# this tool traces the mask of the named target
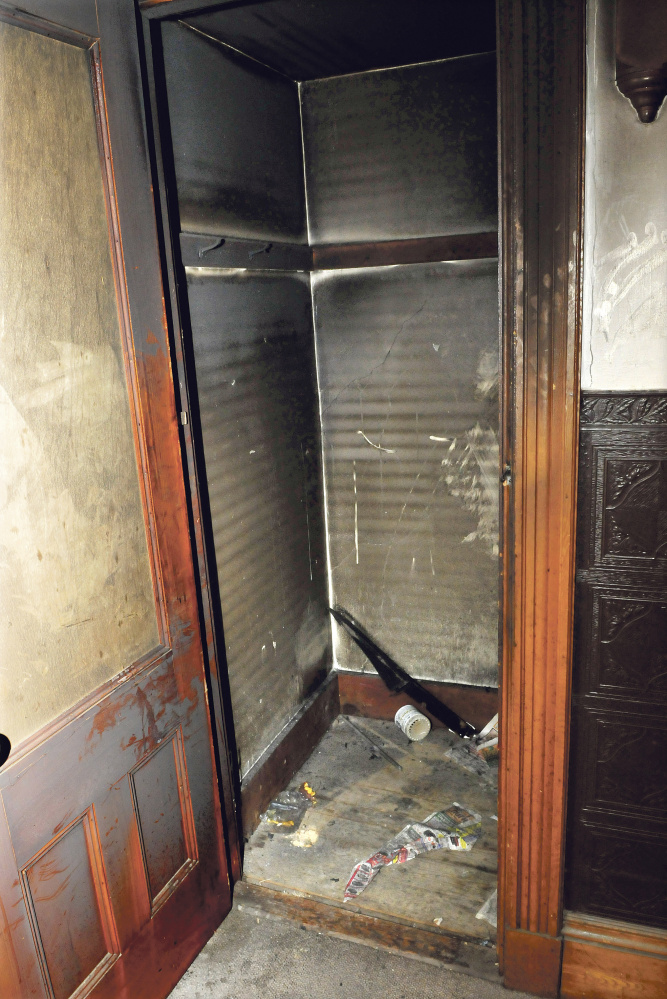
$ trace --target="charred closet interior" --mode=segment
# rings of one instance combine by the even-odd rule
[[[406,925],[428,924],[429,932],[493,939],[492,926],[473,917],[495,885],[494,788],[444,757],[455,738],[435,727],[425,743],[410,745],[391,724],[395,710],[409,699],[390,694],[363,655],[329,617],[329,605],[345,607],[395,660],[479,729],[496,711],[498,644],[498,326],[495,11],[486,0],[456,10],[427,2],[267,0],[152,22],[155,93],[183,348],[182,421],[191,428],[205,543],[202,565],[212,597],[219,655],[224,647],[240,780],[246,880],[340,904],[352,863],[367,858],[407,822],[458,800],[483,814],[484,835],[470,855],[453,855],[441,887],[442,856],[423,858],[397,876],[406,907],[369,889],[353,911],[379,913]],[[319,797],[305,824],[302,848],[259,821],[274,794],[305,778]],[[393,768],[340,718],[351,714],[404,769]],[[417,907],[408,881],[416,876],[420,894],[441,900]]]

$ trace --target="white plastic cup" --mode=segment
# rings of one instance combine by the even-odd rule
[[[408,738],[411,741],[422,741],[429,733],[431,729],[431,722],[427,717],[411,705],[406,705],[398,709],[395,715],[395,723]]]

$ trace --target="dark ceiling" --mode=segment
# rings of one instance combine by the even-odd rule
[[[495,50],[495,0],[317,0],[256,0],[245,4],[237,4],[186,17],[186,23],[245,53],[294,80],[302,81]]]

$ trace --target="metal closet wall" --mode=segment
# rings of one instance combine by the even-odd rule
[[[498,580],[498,279],[496,258],[313,271],[312,284],[320,394],[332,596],[358,619],[401,664],[419,679],[497,686]],[[495,57],[490,53],[301,83],[309,233],[313,244],[370,243],[491,232],[497,229]],[[362,654],[339,629],[334,651],[339,668],[357,671],[370,668]]]
[[[227,35],[239,17],[257,17],[261,7],[240,7],[185,23],[163,22],[162,47],[187,299],[186,332],[191,348],[225,643],[241,775],[245,776],[333,665],[328,600],[345,606],[415,677],[488,686],[497,685],[498,399],[498,303],[496,258],[313,270],[313,247],[473,235],[497,229],[495,58],[489,53],[297,82],[207,34]],[[358,672],[370,667],[340,633],[334,637],[337,667]],[[278,60],[287,49],[280,44],[266,56]]]
[[[330,628],[328,619],[317,388],[313,337],[298,85],[179,22],[162,24],[163,55],[189,314],[183,318],[192,349],[210,514],[237,747],[242,778],[285,726],[331,667]]]

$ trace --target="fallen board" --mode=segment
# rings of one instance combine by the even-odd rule
[[[308,811],[297,833],[290,835],[263,821],[246,846],[243,879],[250,884],[297,894],[371,916],[383,917],[473,938],[495,941],[495,928],[475,915],[497,885],[497,823],[490,817],[496,813],[497,792],[494,779],[484,781],[444,757],[455,738],[443,729],[433,730],[424,742],[411,744],[391,722],[355,718],[353,722],[378,739],[378,744],[403,766],[401,771],[382,759],[340,716],[289,786],[298,787],[305,779],[316,791],[317,804]],[[467,805],[482,815],[483,833],[470,853],[433,852],[406,863],[385,868],[359,898],[344,904],[343,890],[354,865],[377,850],[409,821],[423,820],[429,813],[454,801]]]

